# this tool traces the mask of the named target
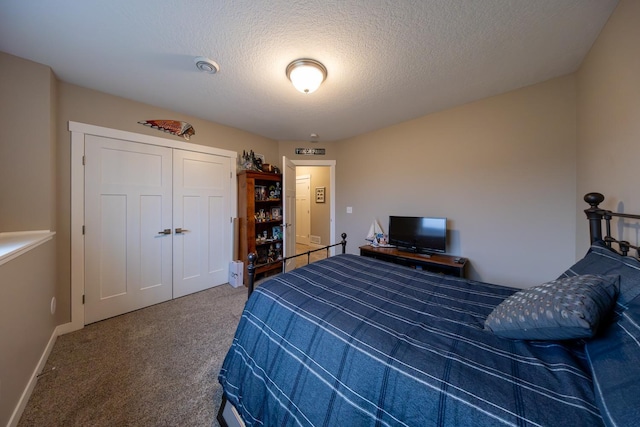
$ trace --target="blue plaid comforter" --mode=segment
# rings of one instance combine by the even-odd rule
[[[339,255],[275,277],[258,287],[247,303],[234,339],[219,375],[225,396],[235,406],[248,426],[483,426],[508,425],[520,426],[603,425],[594,399],[593,386],[582,342],[531,342],[502,339],[483,329],[484,320],[492,309],[516,289],[423,272],[355,255]]]

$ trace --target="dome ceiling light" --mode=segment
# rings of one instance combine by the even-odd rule
[[[327,77],[327,70],[323,64],[313,59],[297,59],[289,64],[286,69],[286,74],[297,90],[303,93],[313,93]]]

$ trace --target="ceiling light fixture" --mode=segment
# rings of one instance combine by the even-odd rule
[[[210,74],[214,74],[218,72],[220,68],[218,64],[214,61],[205,57],[197,57],[194,59],[197,69]]]
[[[297,59],[289,64],[286,69],[286,74],[297,90],[303,93],[313,93],[327,77],[327,70],[323,64],[313,59]]]

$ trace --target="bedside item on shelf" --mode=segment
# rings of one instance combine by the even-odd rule
[[[267,258],[267,262],[272,262],[276,260],[276,254],[273,243],[269,248]]]
[[[374,219],[370,227],[369,231],[365,240],[368,241],[371,246],[378,247],[393,247],[388,244],[387,237],[382,227],[378,221]]]
[[[282,232],[282,228],[279,226],[276,226],[272,227],[272,235],[273,239],[278,240],[282,239],[283,236]]]
[[[255,188],[255,198],[257,201],[261,201],[268,200],[267,193],[267,187],[262,185],[256,185]]]
[[[276,197],[276,189],[275,185],[270,185],[268,191],[268,197],[270,200],[274,200],[279,198],[280,197]]]
[[[239,159],[239,170],[259,171],[258,172],[262,171],[262,167],[264,162],[264,156],[259,154],[254,153],[252,149],[248,152],[243,150],[243,154]]]
[[[271,164],[265,163],[263,163],[261,168],[262,172],[273,173],[279,173],[279,169],[275,166]]]
[[[271,216],[272,220],[277,220],[282,219],[281,207],[272,207],[271,210]]]

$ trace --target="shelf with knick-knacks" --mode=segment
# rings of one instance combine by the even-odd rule
[[[282,178],[281,174],[243,170],[238,173],[238,198],[239,232],[238,259],[243,260],[246,268],[248,264],[247,255],[252,252],[258,255],[256,272],[258,276],[281,270],[281,264],[277,263],[267,266],[260,266],[268,262],[275,261],[282,258]],[[245,278],[249,276],[245,270]]]
[[[281,207],[279,206],[275,207],[273,206],[269,208],[261,208],[255,212],[254,216],[256,223],[271,222],[275,222],[282,221]]]

